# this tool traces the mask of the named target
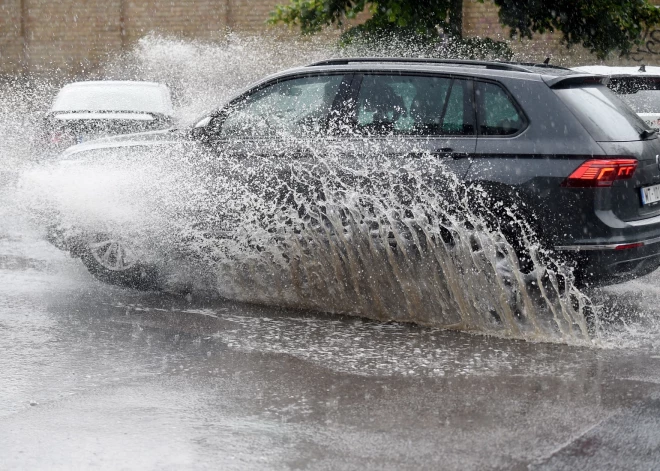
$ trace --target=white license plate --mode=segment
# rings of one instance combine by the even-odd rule
[[[646,205],[651,204],[660,201],[660,183],[659,185],[655,185],[647,187],[641,188],[642,205]]]

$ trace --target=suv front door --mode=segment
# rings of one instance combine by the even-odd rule
[[[313,74],[281,78],[254,88],[235,100],[215,115],[205,127],[204,136],[205,146],[217,155],[220,161],[218,171],[230,171],[221,160],[230,160],[236,173],[235,177],[254,187],[255,191],[266,190],[265,194],[258,195],[266,199],[291,199],[290,190],[299,184],[296,179],[292,179],[292,170],[299,174],[317,163],[327,137],[328,122],[331,112],[337,106],[337,101],[350,82],[352,75],[340,74]]]

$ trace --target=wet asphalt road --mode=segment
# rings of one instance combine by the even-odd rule
[[[385,324],[352,318],[260,308],[223,301],[129,291],[105,286],[89,277],[79,261],[72,260],[37,239],[5,235],[0,242],[0,469],[393,469],[660,469],[660,348],[652,334],[634,348],[591,348],[513,341],[405,325]],[[648,303],[658,306],[652,279],[646,282]],[[636,291],[640,284],[618,289]]]

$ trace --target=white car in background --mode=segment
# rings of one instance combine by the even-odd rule
[[[572,68],[576,71],[591,74],[605,75],[610,77],[609,88],[614,92],[638,114],[652,129],[660,130],[660,67],[643,65],[627,67],[595,66],[584,66]]]
[[[132,81],[86,81],[68,84],[61,89],[55,98],[51,108],[44,118],[44,144],[50,149],[62,149],[89,140],[113,135],[165,129],[171,126],[174,114],[170,91],[166,85],[152,82]]]

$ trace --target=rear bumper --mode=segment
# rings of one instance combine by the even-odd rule
[[[641,241],[628,243],[600,244],[587,244],[573,245],[555,246],[554,249],[560,251],[570,251],[574,252],[593,251],[602,251],[615,250],[613,251],[627,250],[645,247],[660,243],[660,237],[653,238]],[[657,250],[660,250],[659,246]]]
[[[575,266],[577,278],[583,282],[597,284],[609,284],[627,281],[650,273],[660,267],[660,237],[646,239],[632,242],[605,244],[589,244],[554,246],[555,250],[570,261]]]

